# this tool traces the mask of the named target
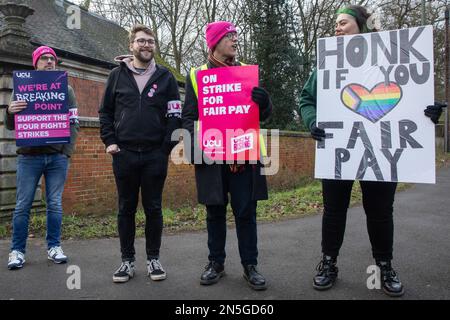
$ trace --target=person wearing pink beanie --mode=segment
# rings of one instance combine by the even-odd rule
[[[206,31],[206,37],[207,45],[210,50],[213,50],[219,41],[228,33],[237,33],[236,27],[231,23],[226,21],[219,21],[211,23],[210,22],[207,26]]]
[[[268,199],[266,177],[261,173],[262,163],[249,164],[194,163],[194,152],[195,123],[198,119],[198,100],[196,87],[198,70],[222,67],[240,66],[244,65],[236,60],[238,43],[238,36],[236,27],[232,23],[225,21],[219,21],[208,24],[206,30],[206,40],[209,50],[207,64],[197,68],[193,68],[187,76],[185,102],[182,112],[183,129],[188,129],[191,137],[190,144],[186,142],[185,150],[190,147],[191,153],[191,163],[195,164],[195,174],[197,189],[198,201],[206,206],[207,216],[206,220],[208,235],[209,261],[200,277],[200,285],[210,285],[218,282],[224,273],[226,232],[226,216],[228,200],[228,194],[230,194],[232,207],[235,218],[240,258],[244,271],[243,275],[249,286],[255,290],[265,290],[267,286],[265,277],[256,269],[258,256],[256,215],[257,201]],[[259,106],[260,120],[264,121],[270,116],[272,109],[272,104],[268,93],[262,87],[254,87],[251,94],[252,99]]]
[[[46,58],[47,58],[47,63],[49,59],[52,61],[49,62],[53,62],[53,61],[57,63],[58,59],[56,54],[54,50],[51,48],[47,46],[39,46],[32,54],[32,56],[33,66],[36,70],[38,61],[41,57]],[[50,63],[49,66],[49,70],[53,69],[55,67],[52,67]],[[54,59],[55,60],[51,59],[52,55]]]
[[[31,208],[40,179],[44,175],[46,198],[47,228],[47,258],[57,264],[63,264],[69,261],[61,246],[62,216],[63,216],[62,197],[69,167],[69,159],[74,151],[79,130],[78,111],[75,93],[72,87],[68,84],[67,93],[68,114],[70,121],[70,143],[62,144],[56,143],[37,146],[21,146],[17,148],[16,192],[17,196],[12,222],[13,230],[11,245],[11,250],[8,257],[8,269],[13,270],[23,268],[25,261],[26,245],[28,234],[29,219]],[[55,51],[48,46],[40,46],[31,55],[33,66],[37,72],[47,72],[56,70],[57,58]],[[16,96],[13,90],[10,103],[6,110],[4,118],[5,127],[9,130],[15,130],[15,115],[25,110],[28,105],[26,101],[16,100]]]

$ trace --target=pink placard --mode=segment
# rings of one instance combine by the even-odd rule
[[[70,136],[69,114],[48,114],[44,115],[40,114],[23,115],[17,114],[15,122],[15,135],[16,139],[25,139],[48,138],[60,138]]]
[[[76,120],[76,107],[69,110],[68,101],[68,83],[66,71],[13,71],[14,101],[23,101],[27,103],[27,108],[23,110],[19,113],[15,114],[15,137],[17,146],[43,146],[51,144],[65,144],[70,143],[70,122]]]
[[[66,130],[54,130],[28,131],[20,131],[16,133],[16,137],[20,139],[28,139],[47,138],[62,138],[68,136],[66,135],[71,133],[69,129]]]
[[[198,93],[199,125],[199,143],[206,157],[212,160],[260,160],[259,143],[259,107],[251,98],[251,92],[253,88],[258,86],[258,65],[253,65],[244,66],[217,68],[197,72]]]

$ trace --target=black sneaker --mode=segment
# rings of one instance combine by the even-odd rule
[[[318,272],[313,280],[313,287],[317,290],[326,290],[331,288],[334,284],[337,278],[338,273],[338,269],[336,266],[336,259],[329,256],[324,255],[322,259],[316,268]]]
[[[113,276],[113,282],[118,283],[123,283],[128,281],[132,278],[133,278],[135,270],[134,266],[134,262],[128,261],[124,261],[120,266],[115,272]]]
[[[147,267],[148,275],[152,280],[157,281],[163,280],[166,279],[166,273],[161,264],[159,260],[160,259],[150,259],[152,260],[147,260]]]
[[[209,285],[217,283],[220,279],[225,273],[224,270],[224,265],[213,261],[210,261],[205,267],[205,271],[201,274],[200,284],[205,285]]]
[[[255,290],[266,290],[267,288],[266,281],[264,277],[257,270],[255,265],[246,265],[248,266],[244,266],[244,273],[243,277],[247,282],[250,287]]]
[[[390,261],[377,261],[376,264],[380,268],[381,274],[381,279],[383,291],[389,296],[394,297],[398,297],[403,296],[404,292],[404,288],[394,269],[392,267]]]

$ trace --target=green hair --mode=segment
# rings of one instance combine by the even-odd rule
[[[339,9],[336,13],[337,14],[348,14],[354,17],[355,19],[357,16],[357,15],[355,11],[349,8],[343,8]]]
[[[361,33],[367,33],[375,31],[377,31],[376,29],[370,30],[367,26],[367,21],[370,16],[371,16],[364,7],[356,5],[351,5],[347,7],[337,10],[336,14],[347,14],[355,18],[356,21],[358,26]]]

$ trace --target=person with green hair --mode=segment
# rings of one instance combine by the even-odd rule
[[[382,290],[389,296],[402,296],[404,292],[404,287],[397,274],[392,267],[391,261],[393,257],[393,236],[394,232],[393,217],[393,207],[397,182],[360,181],[363,198],[363,205],[367,219],[367,227],[372,249],[372,254],[381,273]],[[347,210],[349,205],[352,188],[354,180],[337,180],[323,179],[322,184],[324,211],[322,222],[322,258],[316,269],[317,273],[313,280],[313,287],[318,290],[326,290],[333,286],[338,276],[337,257],[344,238]],[[373,16],[362,6],[352,5],[337,11],[335,31],[336,36],[351,35],[378,31],[374,25]],[[305,125],[311,132],[312,138],[321,141],[326,138],[324,130],[316,126],[317,76],[316,70],[314,70],[301,92],[299,110]],[[425,114],[436,124],[441,114],[444,104],[436,103],[425,108]]]

